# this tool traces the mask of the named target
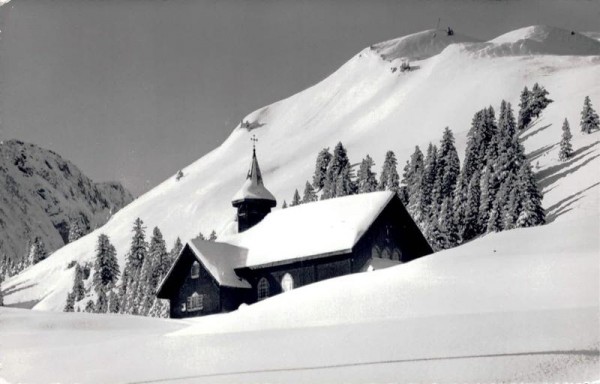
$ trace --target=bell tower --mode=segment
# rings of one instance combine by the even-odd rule
[[[252,161],[245,181],[241,188],[234,196],[232,200],[233,207],[237,208],[238,233],[241,233],[259,223],[265,216],[271,212],[271,208],[276,207],[276,199],[264,185],[256,154],[256,142],[258,141],[253,135],[252,140],[253,144]]]

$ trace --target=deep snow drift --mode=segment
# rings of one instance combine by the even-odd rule
[[[66,267],[73,260],[84,261],[93,259],[97,235],[105,232],[114,244],[122,267],[130,239],[132,222],[141,216],[149,230],[158,225],[170,245],[178,235],[185,241],[198,233],[227,227],[234,215],[230,199],[243,183],[251,153],[250,136],[255,133],[260,139],[257,150],[266,186],[281,201],[290,199],[295,188],[302,188],[306,180],[311,178],[317,153],[325,146],[332,148],[339,140],[348,148],[350,159],[355,163],[369,153],[380,167],[386,150],[395,150],[401,167],[417,145],[423,148],[431,141],[438,142],[446,125],[456,133],[458,151],[462,156],[473,113],[490,104],[497,108],[503,97],[517,106],[520,89],[537,81],[549,90],[553,101],[540,119],[522,137],[544,191],[544,204],[550,222],[576,218],[584,211],[597,212],[600,184],[598,134],[583,135],[578,132],[579,113],[585,96],[589,94],[596,109],[600,109],[600,55],[590,55],[590,42],[596,41],[582,35],[571,41],[570,31],[546,27],[532,27],[524,30],[548,31],[548,40],[541,39],[544,54],[526,54],[509,50],[490,56],[484,53],[492,47],[519,41],[528,35],[521,30],[503,36],[499,42],[451,44],[438,54],[424,60],[411,62],[418,70],[402,73],[390,71],[402,60],[383,61],[378,52],[367,48],[352,58],[338,70],[320,83],[291,97],[256,111],[243,118],[255,129],[237,127],[221,146],[183,170],[183,179],[170,178],[117,213],[108,223],[91,234],[61,249],[49,258],[2,284],[6,304],[34,305],[39,310],[61,310],[72,284],[73,270]],[[565,163],[557,162],[561,123],[566,116],[570,120],[574,136],[575,158]],[[430,32],[404,38],[416,47],[431,46],[431,39],[445,38],[442,30],[434,37]],[[569,45],[570,56],[551,54],[558,43]]]
[[[39,312],[0,308],[0,376],[11,382],[68,382],[91,383],[156,381],[199,382],[339,382],[352,383],[375,382],[581,382],[598,379],[600,342],[598,245],[599,217],[593,214],[573,221],[567,220],[542,227],[510,231],[485,237],[466,245],[384,270],[346,276],[299,288],[231,313],[189,320],[165,320],[119,315]]]

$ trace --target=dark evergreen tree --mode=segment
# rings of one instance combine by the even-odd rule
[[[542,195],[536,183],[536,181],[530,165],[528,161],[524,161],[521,165],[517,178],[518,188],[521,192],[520,198],[521,197],[519,214],[515,224],[517,228],[541,225],[545,223],[545,213],[542,204]]]
[[[127,259],[126,265],[124,270],[119,294],[121,302],[119,306],[122,313],[138,314],[138,304],[136,301],[137,295],[141,272],[142,265],[147,254],[148,245],[145,239],[145,231],[146,227],[143,226],[143,222],[139,217],[134,222],[133,231],[133,235]]]
[[[70,223],[70,225],[68,237],[68,242],[71,243],[77,240],[85,235],[85,231],[82,225],[79,221],[75,220]]]
[[[110,291],[108,295],[108,312],[111,313],[119,313],[120,311],[120,302],[117,294],[114,289]]]
[[[358,173],[358,193],[367,193],[376,191],[378,188],[378,184],[376,178],[376,173],[372,172],[372,168],[375,164],[371,157],[368,154],[362,161]]]
[[[170,252],[170,257],[169,268],[172,263],[180,253],[183,248],[182,240],[178,237],[177,237],[173,246]]]
[[[481,229],[479,226],[479,217],[480,195],[480,175],[478,171],[472,176],[468,186],[468,188],[464,222],[460,235],[463,242],[467,241],[475,237],[481,233]]]
[[[94,303],[91,299],[89,300],[88,300],[84,309],[84,312],[94,313],[95,311],[95,307]]]
[[[598,115],[593,108],[591,102],[590,97],[586,96],[584,100],[584,105],[581,114],[581,121],[580,123],[581,131],[585,133],[590,133],[594,130],[600,129],[600,124]]]
[[[443,249],[447,249],[451,248],[455,246],[459,243],[459,237],[458,228],[455,222],[453,212],[453,198],[450,196],[446,196],[443,200],[440,208],[439,225],[440,230],[444,236],[444,240]]]
[[[302,203],[308,203],[313,202],[318,200],[318,198],[312,185],[307,181],[305,185],[305,187],[303,195]]]
[[[409,184],[409,180],[411,176],[411,165],[408,159],[403,169],[402,180],[401,178],[398,194],[400,199],[405,207],[408,207],[409,203],[409,193],[408,188]]]
[[[74,308],[75,298],[73,292],[69,292],[71,293],[68,293],[65,306],[63,310],[63,312],[74,312]]]
[[[176,181],[179,181],[182,177],[183,179],[184,175],[182,171],[180,170],[179,170],[176,175]]]
[[[202,232],[199,232],[196,238],[204,241],[207,240],[205,236],[204,236]]]
[[[97,298],[96,303],[94,307],[94,312],[99,313],[106,313],[108,312],[109,304],[107,295],[105,290],[101,289],[102,290],[97,291]]]
[[[315,190],[320,191],[324,186],[325,181],[328,167],[332,157],[331,153],[329,152],[329,148],[324,148],[318,154],[315,167],[315,171],[313,177],[313,182],[312,184]]]
[[[168,261],[169,259],[164,240],[161,232],[158,227],[154,227],[147,256],[144,261],[142,269],[141,280],[143,287],[138,290],[140,307],[138,313],[147,316],[156,301],[156,290],[160,282],[165,276],[169,268]]]
[[[518,118],[518,129],[521,130],[525,129],[531,122],[531,109],[530,104],[531,94],[526,86],[525,86],[521,94],[520,98]]]
[[[75,302],[79,301],[83,299],[85,295],[84,276],[82,267],[77,263],[75,267],[74,282],[72,291]]]
[[[553,100],[550,99],[546,96],[550,93],[543,87],[538,85],[538,83],[535,83],[532,89],[530,99],[530,113],[533,118],[539,118],[542,112]]]
[[[209,241],[213,242],[217,240],[217,235],[215,231],[216,230],[212,230],[209,237],[208,241]]]
[[[563,134],[562,132],[562,137],[560,143],[559,159],[562,161],[568,160],[572,155],[573,151],[571,143],[572,133],[571,135],[569,124],[565,117],[562,128]]]
[[[286,201],[284,200],[281,208],[284,209],[286,209],[288,206]]]
[[[486,224],[486,230],[488,233],[493,232],[498,232],[502,231],[502,211],[498,204],[498,200],[493,200],[492,208],[489,213],[488,221]]]
[[[437,158],[437,147],[431,143],[429,143],[427,154],[424,161],[424,168],[423,177],[421,185],[421,197],[423,201],[422,205],[425,211],[423,213],[425,217],[429,222],[430,218],[433,218],[437,221],[437,203],[433,197],[433,193],[437,170],[438,163]]]
[[[452,132],[447,126],[444,131],[437,157],[437,172],[434,183],[433,192],[433,198],[437,206],[441,206],[444,199],[448,197],[452,199],[454,191],[460,171],[460,163],[457,151],[454,144],[455,140]]]
[[[48,256],[47,251],[45,245],[43,241],[40,237],[36,237],[30,249],[30,256],[29,254],[30,265],[34,265],[43,260]]]
[[[349,192],[352,188],[352,182],[351,178],[350,165],[346,150],[340,141],[334,149],[333,156],[327,169],[325,180],[323,184],[321,199],[325,199],[332,198],[346,194],[350,194]],[[337,188],[341,188],[339,192]]]
[[[98,292],[102,291],[105,292],[115,287],[120,275],[120,270],[114,246],[110,242],[108,237],[104,234],[100,234],[98,238],[96,250],[96,255],[94,267],[93,282],[94,289]]]
[[[410,165],[407,174],[407,187],[409,204],[408,202],[408,209],[415,222],[421,226],[423,223],[423,213],[425,209],[423,206],[424,200],[422,197],[422,187],[421,187],[424,174],[424,160],[423,155],[419,147],[417,145],[414,152],[411,156]]]
[[[398,193],[400,185],[400,180],[397,169],[397,161],[394,152],[390,150],[386,152],[386,153],[380,176],[379,186],[379,190],[386,190]],[[422,152],[421,154],[421,163],[422,161]],[[422,168],[422,162],[421,165]]]
[[[297,189],[296,189],[293,196],[292,201],[290,205],[291,206],[296,206],[301,204],[302,202],[300,196],[300,195]]]
[[[496,193],[495,188],[494,175],[492,166],[488,164],[481,175],[480,182],[480,194],[481,192],[479,211],[479,227],[483,233],[486,231],[490,213]]]

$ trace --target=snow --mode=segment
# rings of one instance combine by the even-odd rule
[[[242,233],[223,237],[219,241],[247,249],[246,259],[242,266],[253,267],[278,264],[284,262],[290,262],[296,259],[327,254],[336,254],[349,252],[393,197],[393,193],[388,191],[348,196],[299,205],[282,210],[277,210],[268,215],[257,225]]]
[[[296,382],[327,383],[398,382],[398,377],[407,382],[587,382],[599,379],[600,333],[598,232],[600,221],[595,211],[573,220],[565,220],[536,228],[514,230],[484,237],[457,248],[383,270],[340,277],[293,290],[231,313],[187,320],[165,320],[119,315],[100,315],[80,313],[59,313],[0,308],[0,376],[11,382],[33,382],[90,383],[155,381],[160,382]]]
[[[209,241],[198,239],[193,239],[188,243],[191,247],[204,266],[220,285],[242,288],[251,288],[250,284],[244,280],[240,279],[234,272],[235,267],[243,265],[247,254],[247,250],[243,248],[238,247],[228,244]],[[169,277],[165,276],[165,281]]]
[[[264,185],[259,165],[257,160],[255,151],[253,150],[252,160],[248,175],[246,180],[243,184],[241,189],[235,194],[232,200],[235,203],[246,199],[269,200],[276,202],[275,198],[272,194]]]
[[[343,142],[352,161],[357,162],[368,154],[381,166],[386,150],[395,150],[400,168],[418,144],[423,150],[430,141],[437,143],[441,138],[444,127],[449,126],[455,132],[457,149],[462,157],[472,117],[477,110],[492,104],[497,110],[502,98],[516,107],[523,87],[538,82],[548,90],[553,101],[536,124],[523,134],[524,144],[543,188],[544,201],[551,227],[566,221],[576,221],[587,212],[598,213],[600,189],[600,145],[597,133],[583,135],[577,129],[584,96],[589,95],[596,110],[600,109],[600,55],[551,55],[555,45],[568,52],[569,39],[541,42],[549,46],[544,54],[516,55],[510,50],[499,50],[494,57],[483,54],[482,48],[510,43],[514,38],[502,42],[475,43],[463,42],[449,45],[438,54],[412,63],[418,69],[403,73],[390,71],[396,64],[381,59],[378,52],[366,48],[321,82],[302,92],[251,113],[243,119],[256,127],[250,131],[238,126],[221,146],[184,169],[185,177],[177,181],[172,177],[142,196],[114,215],[108,223],[81,239],[60,249],[47,259],[1,284],[7,305],[33,306],[37,310],[62,310],[73,279],[72,271],[66,267],[73,260],[83,262],[92,260],[97,236],[106,233],[116,247],[121,267],[124,266],[134,220],[139,216],[149,229],[158,225],[169,245],[179,236],[184,242],[196,236],[198,232],[209,233],[212,229],[231,228],[235,211],[230,199],[244,182],[248,169],[248,158],[251,154],[250,138],[254,133],[260,140],[257,147],[265,185],[280,201],[291,198],[293,191],[311,179],[317,154],[324,147],[333,148],[338,141]],[[565,117],[569,119],[573,132],[574,158],[564,164],[558,161],[558,143],[561,133],[560,127]],[[422,45],[426,46],[431,37],[424,33]],[[578,44],[575,51],[583,52]]]

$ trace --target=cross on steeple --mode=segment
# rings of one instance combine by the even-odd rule
[[[252,141],[253,145],[253,150],[255,150],[256,142],[258,142],[258,140],[255,135],[253,135],[250,140]]]

